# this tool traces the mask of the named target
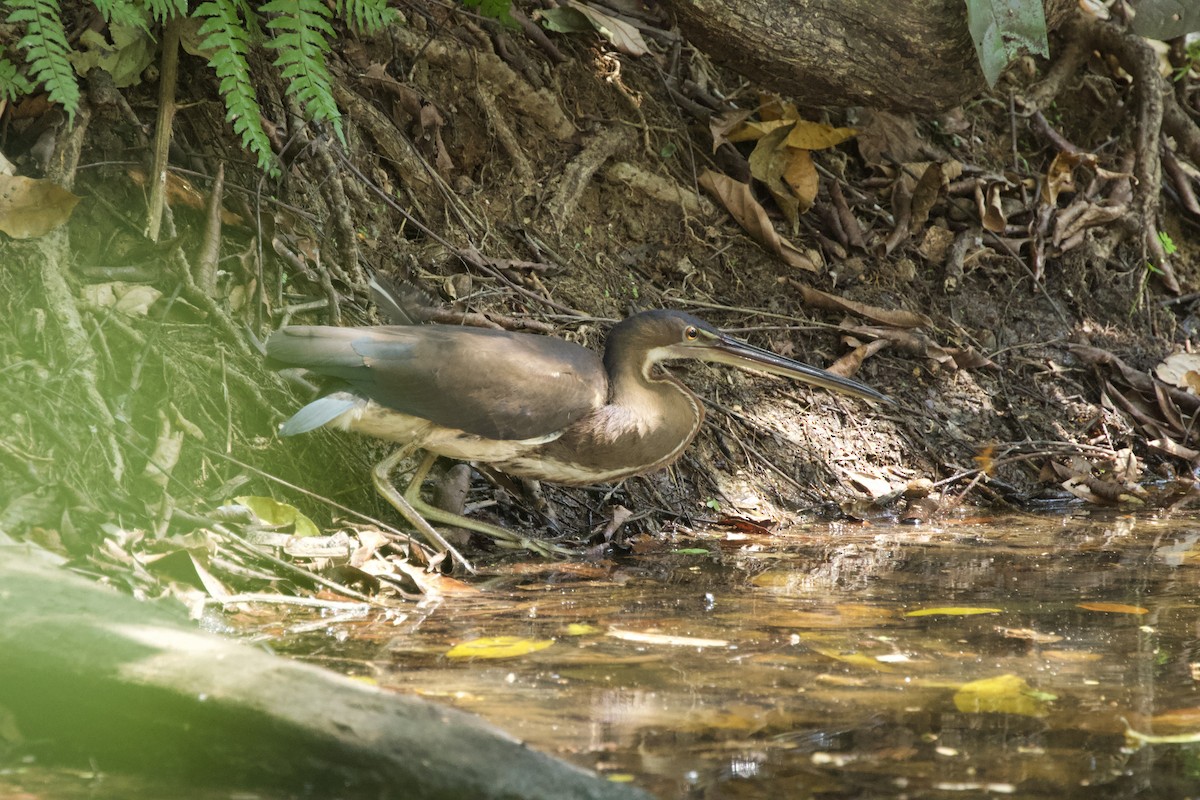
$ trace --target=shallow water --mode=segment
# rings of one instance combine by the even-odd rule
[[[640,541],[638,554],[601,562],[509,562],[467,586],[445,581],[441,599],[403,613],[303,618],[263,605],[220,619],[230,629],[300,658],[477,713],[536,747],[666,798],[1200,798],[1200,744],[1136,744],[1125,729],[1168,736],[1200,731],[1200,526],[1195,519],[1076,514],[951,520],[925,526],[821,524],[765,535],[751,531],[664,535]],[[50,771],[0,775],[0,795],[11,789],[42,798],[202,796],[120,778]],[[507,658],[451,657],[453,647],[511,636]]]
[[[1195,521],[1078,514],[1059,518],[1033,517],[952,521],[924,527],[819,525],[766,536],[719,532],[697,538],[664,538],[649,551],[612,563],[502,567],[477,590],[454,592],[419,619],[354,622],[280,643],[334,669],[373,676],[383,686],[433,697],[482,715],[531,744],[668,798],[943,797],[1200,797],[1200,744],[1131,745],[1125,727],[1162,734],[1200,730],[1200,528]],[[515,648],[545,648],[503,659],[446,657],[453,645],[500,635],[518,638]],[[974,694],[963,684],[997,678]]]

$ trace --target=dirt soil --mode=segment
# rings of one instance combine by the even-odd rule
[[[1149,379],[1150,370],[1194,336],[1200,271],[1197,219],[1166,195],[1157,227],[1169,236],[1175,291],[1169,291],[1140,240],[1098,222],[1056,240],[1051,216],[1096,214],[1129,189],[1135,126],[1121,108],[1134,105],[1129,77],[1097,58],[1081,67],[1049,119],[1056,133],[1087,154],[1055,203],[1039,205],[1039,190],[1061,149],[1009,101],[1045,80],[1048,64],[1031,62],[1011,71],[994,94],[934,118],[900,118],[861,110],[797,110],[801,119],[859,129],[859,138],[814,153],[820,179],[815,205],[792,226],[760,183],[753,192],[775,227],[818,272],[789,263],[756,242],[700,182],[705,169],[742,178],[753,141],[715,147],[707,114],[743,109],[765,119],[788,104],[722,70],[667,29],[646,31],[660,56],[617,56],[598,35],[554,35],[547,46],[471,15],[430,6],[384,36],[339,39],[333,65],[349,146],[297,121],[275,80],[263,79],[264,115],[277,129],[285,170],[277,183],[258,175],[224,121],[213,75],[194,56],[183,56],[172,164],[203,195],[223,162],[228,219],[221,230],[218,293],[206,297],[184,276],[212,234],[203,211],[176,197],[163,244],[143,238],[142,137],[126,114],[98,109],[83,138],[74,189],[81,197],[65,251],[8,243],[4,322],[0,368],[13,379],[1,393],[12,421],[0,457],[15,466],[0,486],[4,523],[77,552],[86,528],[186,531],[236,495],[274,495],[329,527],[354,510],[397,521],[370,489],[369,466],[385,447],[331,432],[280,441],[273,428],[307,399],[264,367],[254,342],[283,323],[377,323],[364,280],[372,272],[407,278],[443,301],[446,315],[479,312],[507,327],[525,324],[599,348],[609,323],[642,308],[686,309],[761,346],[825,367],[852,353],[854,377],[896,398],[897,408],[878,408],[764,376],[689,364],[672,368],[706,401],[709,424],[674,468],[615,487],[547,490],[563,531],[576,541],[605,528],[618,504],[634,512],[625,530],[638,534],[730,516],[775,522],[803,514],[921,520],[974,504],[1006,503],[1030,508],[1047,499],[1170,504],[1179,496],[1152,488],[1192,474],[1195,406]],[[469,494],[480,515],[533,532],[544,528],[539,511],[477,477]],[[161,291],[145,313],[123,310],[88,287]],[[158,87],[151,83],[125,90],[135,116],[150,121]],[[65,297],[37,263],[66,251]],[[163,451],[174,455],[170,480],[145,465]],[[981,210],[1003,215],[996,237],[981,226]],[[838,311],[808,288],[846,301]],[[62,332],[72,313],[81,324],[73,336]],[[694,99],[678,101],[681,73]]]

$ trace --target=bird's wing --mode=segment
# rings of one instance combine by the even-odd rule
[[[358,328],[299,326],[282,328],[267,341],[268,358],[280,365],[303,368],[342,381],[359,394],[393,410],[432,421],[437,424],[487,438],[507,440],[532,439],[556,433],[607,402],[608,382],[600,359],[589,350],[555,337],[444,325],[362,327]]]

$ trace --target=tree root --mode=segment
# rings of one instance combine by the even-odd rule
[[[1068,80],[1076,75],[1094,49],[1111,54],[1132,77],[1135,98],[1133,186],[1132,201],[1110,235],[1121,238],[1137,237],[1142,261],[1156,268],[1165,288],[1178,295],[1181,289],[1160,237],[1158,216],[1163,174],[1162,156],[1159,148],[1164,131],[1175,138],[1181,152],[1200,163],[1200,132],[1179,106],[1172,91],[1159,74],[1157,55],[1141,38],[1112,23],[1103,21],[1084,13],[1076,13],[1063,28],[1068,43],[1041,83],[1030,91],[1025,100],[1026,110],[1040,115],[1066,87]],[[1049,136],[1052,143],[1061,150],[1061,143]]]

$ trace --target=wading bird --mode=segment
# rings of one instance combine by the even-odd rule
[[[399,443],[401,447],[377,465],[372,475],[378,491],[435,546],[454,551],[426,520],[480,532],[504,544],[528,547],[544,553],[556,548],[519,537],[506,529],[434,507],[420,499],[421,484],[437,456],[489,464],[510,475],[571,485],[606,483],[658,470],[674,462],[696,435],[704,416],[702,400],[659,364],[675,359],[696,359],[767,372],[872,401],[892,403],[888,397],[863,384],[781,356],[729,336],[701,319],[678,310],[654,310],[637,313],[611,328],[602,357],[577,344],[551,336],[439,324],[362,327],[296,326],[280,328],[266,343],[268,358],[278,366],[302,368],[330,379],[332,391],[306,405],[279,429],[285,437],[328,426]],[[418,449],[427,452],[403,496],[389,481],[395,466]]]

